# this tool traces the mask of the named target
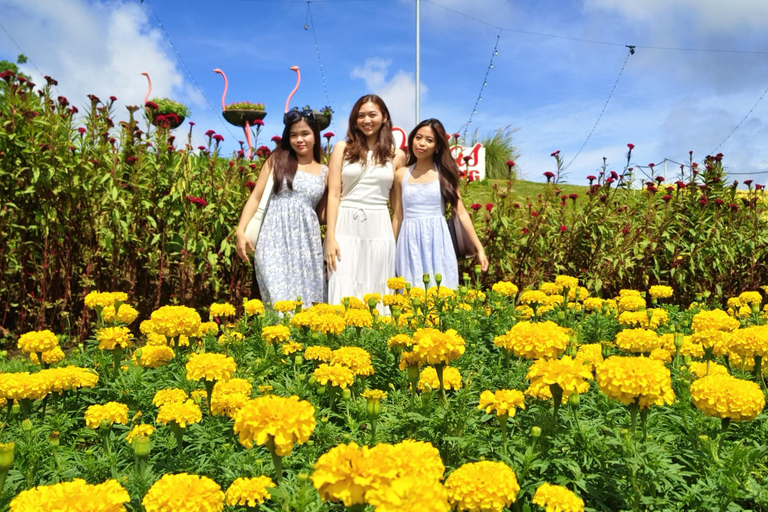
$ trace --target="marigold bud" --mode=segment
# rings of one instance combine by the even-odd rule
[[[541,436],[542,432],[541,428],[538,426],[533,426],[531,429],[531,434],[533,438],[538,438]]]

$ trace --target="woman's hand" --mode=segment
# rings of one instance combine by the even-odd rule
[[[329,272],[335,272],[337,265],[337,261],[341,260],[340,250],[339,246],[334,237],[328,237],[326,240],[326,260]]]
[[[236,250],[237,254],[240,258],[246,262],[250,261],[249,260],[248,253],[252,253],[255,252],[255,249],[248,238],[245,235],[245,233],[238,230],[236,233]]]
[[[482,272],[486,272],[489,266],[489,262],[484,251],[482,249],[477,253],[476,257],[477,265],[478,263],[481,267]]]

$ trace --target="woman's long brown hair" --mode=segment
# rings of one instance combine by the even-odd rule
[[[389,111],[383,100],[377,95],[371,94],[360,97],[351,110],[348,123],[347,142],[344,159],[351,163],[367,161],[368,147],[366,137],[357,126],[357,120],[360,108],[366,103],[371,102],[377,106],[385,120],[382,124],[373,151],[373,160],[378,164],[384,164],[394,158],[394,138],[392,134],[392,123]]]
[[[439,120],[433,118],[422,121],[409,134],[408,139],[409,157],[406,165],[410,166],[416,163],[417,159],[413,151],[413,140],[419,129],[428,126],[433,130],[436,144],[436,150],[433,156],[433,161],[438,174],[440,185],[441,193],[446,203],[450,204],[453,209],[458,205],[459,169],[457,164],[451,154],[446,132],[443,125]]]
[[[282,136],[280,147],[271,154],[272,166],[274,177],[273,193],[278,193],[282,186],[284,179],[288,190],[293,190],[292,186],[298,167],[298,161],[295,152],[290,144],[290,133],[291,127],[301,121],[305,121],[312,132],[315,140],[313,148],[313,157],[315,161],[321,162],[321,149],[319,129],[315,119],[301,116],[297,116],[294,120],[285,126]]]

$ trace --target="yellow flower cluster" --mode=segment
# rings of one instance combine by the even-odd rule
[[[658,336],[655,331],[641,328],[635,329],[627,329],[618,333],[615,342],[617,347],[624,351],[638,353],[649,353],[661,345],[661,340]]]
[[[192,353],[186,366],[187,376],[187,380],[197,380],[204,379],[208,381],[224,381],[229,380],[236,369],[236,364],[233,358],[223,354],[211,353],[206,353],[198,354]]]
[[[730,317],[725,311],[718,309],[708,311],[702,311],[694,315],[691,326],[694,332],[699,332],[711,330],[729,332],[737,329],[740,325],[739,321]]]
[[[639,327],[656,329],[661,325],[668,323],[669,317],[667,311],[663,309],[655,308],[657,309],[652,309],[637,311],[628,311],[622,312],[619,316],[619,323],[623,325],[627,325],[631,327]],[[650,312],[652,316],[649,321],[648,314]]]
[[[369,389],[364,391],[361,395],[363,397],[368,401],[379,401],[379,402],[387,397],[387,392],[381,390],[375,389]]]
[[[236,311],[234,306],[227,302],[223,303],[215,303],[210,305],[209,312],[209,317],[210,319],[226,317],[232,317],[236,315]]]
[[[221,335],[218,339],[218,343],[222,345],[240,343],[244,341],[244,335],[237,331],[231,331]]]
[[[693,358],[704,358],[704,346],[700,343],[694,343],[692,340],[692,336],[683,336],[683,342],[680,348],[680,356],[689,356]],[[663,348],[674,354],[677,350],[674,343],[674,334],[669,333],[661,336],[661,348]]]
[[[632,289],[621,289],[619,293],[619,297],[627,297],[629,296],[642,297],[642,295],[640,291]]]
[[[314,430],[316,423],[314,415],[316,409],[307,401],[300,400],[296,395],[286,398],[273,395],[266,395],[251,400],[239,410],[235,417],[234,433],[238,435],[240,443],[248,448],[252,448],[254,444],[265,445],[269,439],[273,439],[276,453],[280,456],[285,456],[290,454],[295,443],[302,444],[308,440]]]
[[[51,381],[50,374],[44,371],[31,374],[27,372],[11,373],[0,373],[0,397],[10,400],[32,399],[33,400],[44,398],[51,390]]]
[[[84,300],[86,308],[95,309],[99,307],[104,308],[112,306],[116,303],[127,301],[127,294],[122,292],[102,292],[94,291],[87,294]]]
[[[394,291],[398,291],[403,289],[406,287],[406,283],[405,278],[401,277],[395,277],[387,279],[387,287]]]
[[[127,443],[131,443],[135,440],[139,440],[148,438],[155,432],[155,428],[151,425],[145,424],[141,424],[133,427],[131,431],[127,434],[125,439]]]
[[[515,502],[520,488],[514,471],[508,466],[502,462],[482,461],[480,462],[464,464],[448,476],[445,483],[451,505],[458,511],[466,510],[472,512],[478,511],[500,512]]]
[[[310,330],[324,334],[330,334],[339,335],[345,330],[346,326],[344,319],[335,314],[319,314],[312,317],[310,324]]]
[[[514,417],[516,413],[517,408],[525,409],[524,394],[518,390],[501,389],[494,392],[489,390],[483,391],[480,396],[478,409],[485,410],[486,414],[493,412],[498,416]]]
[[[409,347],[413,345],[414,341],[411,337],[406,334],[398,334],[393,336],[387,341],[387,345],[389,349],[403,349]]]
[[[344,319],[346,325],[353,327],[371,327],[373,322],[373,318],[371,314],[368,310],[350,308],[346,313]]]
[[[520,303],[529,305],[538,304],[538,305],[545,304],[547,300],[547,295],[545,292],[536,290],[524,290],[521,294],[519,299]]]
[[[518,287],[514,284],[510,282],[506,281],[501,281],[496,283],[492,287],[492,291],[506,296],[511,297],[515,296],[518,292]]]
[[[121,304],[117,312],[116,317],[117,321],[128,325],[135,321],[138,316],[138,311],[130,305],[126,304]],[[107,320],[105,314],[103,319]],[[114,306],[110,306],[114,310]]]
[[[405,295],[397,294],[388,294],[383,297],[382,301],[385,306],[398,306],[402,308],[406,306],[407,300]]]
[[[689,388],[693,404],[708,416],[726,419],[736,422],[753,420],[765,408],[765,396],[759,385],[756,383],[721,374],[711,374],[693,382]]]
[[[315,314],[312,310],[303,310],[302,312],[296,313],[292,316],[290,320],[290,324],[294,327],[302,328],[306,327],[308,328],[311,324],[312,319]]]
[[[411,351],[419,356],[423,364],[431,365],[440,364],[447,364],[461,356],[465,351],[465,340],[454,329],[450,329],[444,333],[436,329],[430,328],[420,328],[413,335],[414,344]]]
[[[573,289],[578,287],[578,278],[570,276],[562,275],[557,275],[554,283],[558,286],[558,292],[562,292],[563,288],[568,288]]]
[[[659,347],[652,350],[649,355],[649,358],[661,361],[665,363],[671,363],[674,356],[674,352],[666,348]]]
[[[517,357],[524,357],[528,359],[555,358],[562,354],[567,346],[569,337],[565,329],[550,321],[540,323],[520,322],[514,325],[505,335],[497,336],[494,340],[494,345],[507,351],[512,351]]]
[[[202,418],[202,413],[198,405],[193,400],[189,399],[183,402],[169,402],[161,406],[157,415],[156,422],[166,424],[170,422],[174,422],[182,428],[186,428],[187,424],[192,424],[200,422]]]
[[[759,291],[745,291],[739,295],[738,299],[743,306],[748,306],[753,304],[760,305],[763,299]]]
[[[173,511],[196,512],[219,512],[223,511],[224,494],[218,484],[208,477],[183,473],[177,474],[166,474],[153,484],[142,500],[142,504],[146,512],[168,512]]]
[[[368,376],[374,374],[374,369],[371,364],[371,358],[369,353],[364,349],[357,347],[343,347],[332,352],[330,362],[331,365],[337,364],[348,368],[357,376]]]
[[[264,314],[265,310],[264,304],[260,300],[256,299],[252,299],[244,302],[244,311],[246,315],[260,315]]]
[[[292,341],[289,341],[282,346],[282,351],[283,355],[289,355],[303,350],[303,345],[300,343]]]
[[[241,506],[256,507],[271,497],[269,489],[277,486],[268,476],[260,476],[251,478],[237,478],[226,491],[225,496],[226,504],[230,506]]]
[[[153,405],[159,407],[171,403],[183,403],[188,399],[188,395],[184,390],[177,388],[165,388],[167,389],[162,389],[156,392],[153,398]]]
[[[449,512],[451,508],[447,500],[447,490],[439,481],[418,479],[410,476],[403,476],[392,481],[388,486],[370,490],[366,495],[367,501],[375,507],[375,512],[410,512],[416,510],[423,512]]]
[[[94,429],[98,429],[102,422],[107,422],[110,426],[115,423],[122,424],[127,424],[128,420],[128,406],[124,404],[115,402],[108,402],[103,405],[95,404],[88,407],[85,412],[85,419],[87,427]]]
[[[345,389],[354,383],[354,372],[347,367],[339,364],[328,364],[324,363],[314,370],[313,375],[315,379],[319,384],[324,386],[329,384],[338,388]]]
[[[742,357],[753,357],[757,356],[764,357],[768,356],[768,325],[761,325],[759,326],[752,326],[737,330],[733,332],[729,349]]]
[[[672,287],[663,285],[654,285],[649,288],[649,294],[652,299],[667,298],[672,297],[673,293]]]
[[[618,303],[618,307],[619,311],[623,312],[628,311],[632,312],[640,310],[645,308],[646,304],[645,299],[638,295],[625,295],[620,297]]]
[[[151,314],[152,326],[153,332],[172,338],[182,335],[187,336],[194,336],[200,328],[201,322],[200,316],[194,309],[184,306],[163,306]]]
[[[601,391],[609,397],[626,405],[636,402],[640,408],[648,408],[652,405],[670,404],[674,401],[675,395],[672,389],[670,372],[661,361],[640,357],[611,356],[602,363],[596,370],[596,381]]]
[[[56,368],[43,370],[37,374],[48,378],[49,384],[49,390],[52,392],[59,392],[82,388],[86,387],[91,388],[95,387],[99,378],[97,373],[90,369],[73,366],[68,366],[63,368]]]
[[[289,301],[278,301],[273,304],[273,307],[276,312],[286,313],[294,311],[297,303],[294,301]]]
[[[564,355],[562,359],[538,359],[530,368],[525,378],[531,382],[525,394],[542,399],[548,399],[552,398],[550,386],[557,384],[563,390],[562,397],[562,404],[573,394],[581,394],[589,391],[590,386],[588,381],[593,379],[590,367],[580,360],[576,360]]]
[[[98,504],[98,512],[121,512],[126,510],[124,504],[130,501],[129,493],[115,480],[108,480],[100,484],[90,485],[84,480],[75,478],[70,482],[62,482],[54,485],[40,486],[20,492],[10,503],[10,512],[55,511],[88,511],[95,510],[94,504]]]
[[[201,337],[207,334],[217,334],[219,331],[219,325],[213,321],[207,322],[202,322],[199,327],[197,332],[192,336],[197,337]]]
[[[146,335],[147,339],[146,346],[167,346],[168,344],[167,339],[164,335],[160,334],[150,333]]]
[[[577,353],[575,359],[582,362],[582,364],[589,364],[591,369],[594,371],[596,367],[603,362],[602,347],[601,343],[596,343],[592,344],[585,344],[578,347]]]
[[[96,338],[99,343],[98,346],[100,350],[112,350],[119,347],[124,349],[131,346],[133,336],[128,328],[124,326],[120,326],[116,327],[108,327],[98,330]]]
[[[278,343],[286,341],[290,338],[290,330],[287,326],[280,324],[272,326],[266,326],[262,328],[261,336],[266,342],[271,343]]]
[[[589,298],[585,299],[583,305],[586,310],[592,312],[597,311],[601,311],[603,306],[604,300],[600,298],[594,297]]]
[[[59,346],[59,341],[55,334],[49,330],[43,330],[41,331],[34,331],[25,333],[20,336],[17,345],[20,350],[25,353],[44,353],[53,350]]]
[[[147,345],[141,349],[141,353],[138,361],[140,366],[147,368],[156,368],[168,364],[174,357],[174,352],[169,346],[155,346]]]
[[[545,483],[537,488],[533,498],[533,503],[540,506],[545,509],[545,512],[584,512],[584,501],[571,491],[564,487]]]
[[[733,337],[733,333],[712,329],[697,331],[692,334],[690,338],[691,343],[701,345],[703,349],[713,349],[715,355],[725,355],[728,351]]]
[[[41,353],[43,362],[47,365],[52,365],[57,363],[64,359],[65,355],[59,346],[57,346],[52,349]],[[34,351],[29,354],[30,361],[34,364],[39,365],[40,363],[38,356]]]
[[[217,382],[213,389],[211,400],[211,411],[213,415],[225,415],[231,418],[249,401],[252,390],[252,385],[247,380],[239,378],[234,378],[224,382]]]
[[[371,299],[375,299],[376,303],[377,304],[381,302],[382,298],[380,294],[378,293],[367,293],[369,294],[365,294],[363,298],[363,302],[368,306]]]
[[[707,362],[691,362],[687,370],[698,378],[702,378],[707,376]],[[729,375],[727,368],[717,362],[711,361],[709,364],[709,375]]]
[[[431,366],[427,366],[420,374],[418,384],[418,389],[422,391],[439,390],[439,380],[435,368]],[[443,370],[443,385],[445,390],[457,390],[462,388],[462,378],[458,369],[447,365]]]
[[[329,347],[323,346],[311,346],[306,348],[304,352],[304,358],[308,360],[312,360],[323,361],[327,362],[331,360],[332,351]]]

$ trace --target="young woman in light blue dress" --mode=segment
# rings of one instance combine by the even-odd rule
[[[393,229],[396,239],[396,273],[415,286],[422,286],[424,273],[430,275],[430,286],[435,286],[435,274],[442,274],[441,285],[456,290],[459,284],[458,265],[445,215],[446,206],[450,205],[461,221],[477,251],[477,261],[483,271],[488,269],[488,260],[459,194],[459,169],[450,152],[445,130],[441,122],[436,119],[428,119],[418,124],[408,136],[409,157],[406,166],[396,170],[393,188]]]
[[[312,113],[289,111],[285,117],[286,125],[282,136],[280,148],[273,152],[265,163],[254,188],[242,212],[236,233],[238,255],[248,262],[247,251],[255,251],[255,271],[262,299],[266,303],[273,304],[278,301],[301,299],[307,307],[325,300],[324,263],[319,221],[316,211],[324,208],[326,187],[327,167],[320,164],[321,157],[320,136],[317,123]],[[256,247],[252,246],[244,231],[255,212],[265,188],[269,173],[274,173],[274,188],[266,209]]]

